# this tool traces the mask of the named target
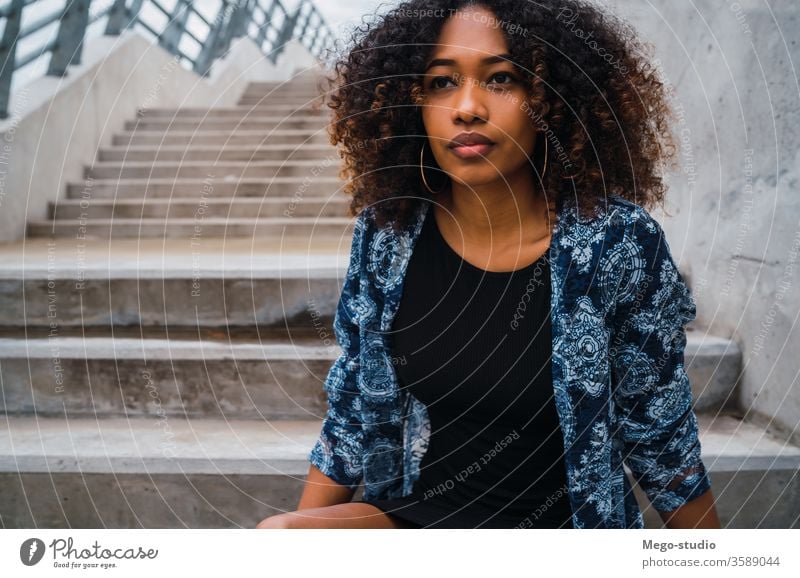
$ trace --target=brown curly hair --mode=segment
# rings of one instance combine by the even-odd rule
[[[409,0],[398,5],[374,21],[355,28],[345,55],[334,60],[333,75],[327,78],[326,103],[333,111],[329,132],[331,144],[339,145],[344,164],[340,175],[346,182],[344,192],[353,197],[349,208],[352,216],[371,205],[379,225],[405,226],[419,200],[431,196],[420,177],[419,158],[425,131],[419,106],[424,102],[422,83],[424,65],[446,17],[419,18],[419,13],[451,14],[467,6],[481,6],[493,12],[499,22],[515,23],[517,32],[502,27],[513,63],[523,76],[530,106],[550,143],[543,185],[551,202],[572,201],[584,216],[613,193],[650,209],[666,200],[661,171],[677,151],[670,128],[675,116],[669,105],[670,92],[650,59],[651,45],[643,45],[629,25],[593,5],[577,0]],[[531,162],[539,168],[544,161],[541,151]]]

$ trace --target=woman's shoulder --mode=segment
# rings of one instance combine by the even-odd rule
[[[591,236],[593,242],[600,242],[609,247],[624,239],[634,239],[639,242],[649,243],[658,240],[663,234],[660,224],[646,208],[635,202],[618,195],[608,195],[595,203],[593,215],[589,219],[581,217],[575,207],[570,207],[563,213],[564,221],[562,233],[566,236],[582,237]]]
[[[646,208],[632,201],[618,195],[611,195],[609,198],[609,205],[613,208],[609,211],[612,216],[612,220],[616,220],[625,227],[637,226],[644,227],[646,233],[657,233],[661,227],[658,222]]]
[[[618,195],[609,195],[594,203],[594,210],[587,216],[581,213],[574,204],[566,204],[562,207],[561,218],[558,224],[556,235],[558,251],[565,250],[571,255],[571,261],[577,265],[577,272],[588,273],[604,260],[619,264],[621,256],[629,256],[657,251],[663,242],[663,232],[655,218],[642,206]]]

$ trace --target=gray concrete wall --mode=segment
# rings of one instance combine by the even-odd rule
[[[68,77],[41,77],[15,91],[9,107],[10,117],[0,122],[0,242],[23,238],[27,220],[46,218],[48,202],[64,196],[67,182],[82,182],[85,168],[93,163],[98,148],[110,145],[113,133],[123,130],[124,121],[135,120],[138,108],[192,106],[205,107],[234,105],[250,81],[288,81],[296,68],[304,69],[314,64],[315,59],[296,41],[290,41],[276,65],[272,65],[249,38],[237,39],[224,59],[215,62],[208,78],[201,77],[181,66],[173,56],[136,31],[130,30],[118,37],[103,36],[87,42],[81,64],[70,68]]]
[[[739,404],[758,422],[774,416],[773,431],[800,444],[800,386],[798,382],[800,335],[797,325],[800,308],[800,262],[800,196],[797,191],[800,172],[800,98],[797,74],[800,63],[800,4],[792,0],[702,0],[695,2],[660,0],[637,2],[614,0],[607,3],[611,10],[627,19],[639,32],[642,39],[652,43],[666,77],[676,87],[676,109],[681,117],[675,131],[682,144],[680,171],[670,175],[671,197],[668,207],[674,218],[654,214],[664,225],[674,255],[688,275],[698,306],[698,320],[713,334],[734,339],[742,349],[744,371],[737,390]]]

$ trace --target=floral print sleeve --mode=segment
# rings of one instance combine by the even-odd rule
[[[619,285],[613,319],[613,336],[609,354],[612,365],[613,396],[624,460],[655,509],[660,512],[672,511],[710,489],[710,478],[702,461],[697,421],[693,410],[691,385],[684,367],[685,325],[696,317],[696,306],[688,288],[674,262],[663,231],[657,221],[640,208],[637,216],[629,223],[622,242],[632,267],[627,268]]]
[[[341,353],[330,368],[323,386],[328,398],[328,408],[323,421],[320,435],[308,456],[309,461],[323,473],[335,481],[353,490],[359,485],[362,478],[363,431],[361,420],[361,400],[357,383],[360,370],[358,310],[355,306],[361,277],[365,219],[366,211],[361,213],[355,222],[348,268],[334,317],[333,328],[337,342],[341,348]]]

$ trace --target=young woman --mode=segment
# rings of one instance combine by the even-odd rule
[[[573,1],[412,1],[400,4],[361,34],[337,69],[339,83],[330,97],[335,116],[331,141],[342,146],[356,220],[349,266],[333,325],[342,351],[324,383],[330,405],[319,438],[308,457],[312,463],[298,510],[265,518],[257,527],[512,528],[642,528],[643,520],[622,465],[627,465],[668,527],[719,527],[707,471],[702,463],[689,381],[683,368],[684,325],[695,316],[694,302],[673,261],[659,225],[644,208],[665,199],[659,170],[675,151],[670,137],[666,93],[631,31],[597,7]],[[364,481],[364,499],[352,502],[355,488]]]

